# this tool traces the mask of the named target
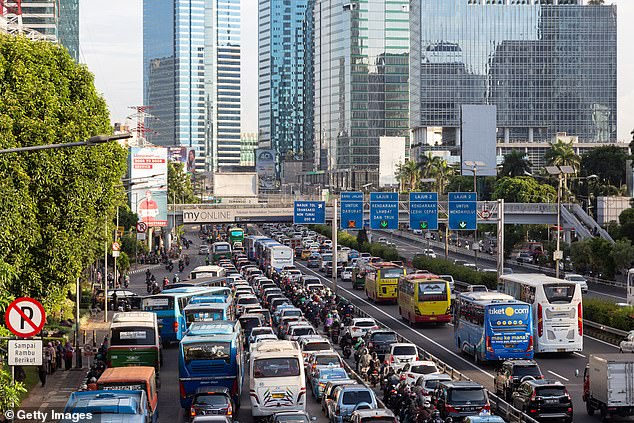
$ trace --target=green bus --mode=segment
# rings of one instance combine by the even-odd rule
[[[242,244],[244,240],[244,231],[242,228],[238,227],[230,227],[228,231],[228,241],[232,246],[237,242],[238,242]]]
[[[232,251],[231,245],[227,242],[216,242],[212,244],[211,251],[212,263],[217,264],[220,259],[231,259]]]

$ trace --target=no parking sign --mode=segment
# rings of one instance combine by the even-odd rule
[[[13,301],[8,307],[5,314],[5,320],[7,328],[15,335],[19,337],[31,337],[39,333],[45,325],[46,317],[44,308],[37,300],[26,297],[22,297]]]

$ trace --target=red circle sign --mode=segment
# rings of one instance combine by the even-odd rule
[[[137,232],[143,233],[146,232],[147,228],[147,224],[143,222],[138,222],[136,226]]]
[[[45,311],[43,307],[37,300],[26,297],[21,297],[13,301],[7,308],[5,315],[5,321],[8,329],[14,334],[19,337],[30,337],[39,333],[45,325],[46,317]]]
[[[491,214],[492,213],[488,210],[482,210],[481,214],[483,219],[487,219],[490,218]]]
[[[112,251],[119,251],[120,249],[120,244],[117,242],[113,242],[112,245]]]

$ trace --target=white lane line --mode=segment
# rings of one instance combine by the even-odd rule
[[[578,352],[573,352],[573,354],[583,358],[587,358],[587,356]]]
[[[620,349],[618,348],[620,347],[615,345],[599,339],[588,335],[584,335],[584,337],[591,339],[594,341],[604,344],[611,347],[615,349]]]
[[[548,371],[549,373],[563,380],[568,381],[569,381],[569,379],[562,376],[556,373],[549,370]]]
[[[626,297],[624,296],[619,296],[611,294],[604,293],[597,291],[592,290],[588,290],[588,292],[593,293],[596,295],[606,297],[610,297],[621,300],[626,300]]]
[[[494,375],[480,368],[473,363],[460,356],[449,349],[418,331],[413,329],[399,320],[352,292],[340,286],[339,288],[377,311],[397,323],[406,328],[411,330],[419,336],[443,350],[449,354],[465,363],[475,369],[493,379]],[[306,267],[301,264],[297,263],[299,266],[304,267],[305,270],[312,273],[321,279],[331,283],[331,281],[311,269]]]

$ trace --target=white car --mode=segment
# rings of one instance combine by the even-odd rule
[[[369,330],[374,329],[379,329],[379,327],[374,319],[370,318],[354,318],[349,326],[344,329],[344,335],[347,330],[353,339],[355,339],[364,336]]]
[[[341,280],[344,281],[352,281],[353,267],[346,267],[342,270],[341,275]]]
[[[266,326],[262,326],[264,327],[255,327],[252,329],[248,339],[249,343],[251,343],[255,342],[256,338],[262,335],[272,335],[277,339],[273,330],[273,328]]]
[[[426,361],[413,361],[404,365],[401,372],[401,381],[404,378],[407,384],[412,385],[422,376],[430,374],[437,373],[438,370],[434,362],[425,360]]]
[[[199,255],[204,255],[209,254],[210,250],[209,246],[207,245],[201,245],[199,249]]]
[[[438,257],[433,249],[424,249],[422,253],[425,256],[430,258],[435,259]]]
[[[621,341],[619,347],[620,352],[623,353],[627,352],[634,353],[634,330],[631,330],[625,340]]]
[[[408,343],[395,343],[390,345],[390,351],[385,357],[386,363],[395,369],[395,371],[399,371],[407,364],[418,360],[418,353],[417,348],[414,344]]]
[[[424,402],[428,401],[431,402],[432,396],[436,389],[437,389],[440,382],[451,381],[452,379],[448,374],[442,373],[435,373],[422,376],[416,381],[416,385],[422,388],[421,393],[423,397]]]
[[[580,285],[582,293],[587,293],[589,288],[588,287],[587,280],[582,275],[574,274],[566,274],[564,278],[567,281],[578,283]]]

